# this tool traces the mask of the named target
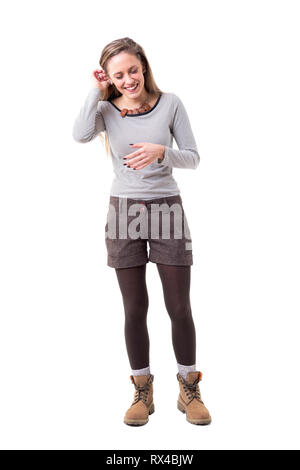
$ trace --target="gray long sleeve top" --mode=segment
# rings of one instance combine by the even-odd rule
[[[184,106],[179,97],[173,93],[161,93],[154,106],[148,111],[141,114],[129,114],[123,118],[120,114],[120,110],[111,101],[101,101],[101,91],[96,87],[91,89],[74,123],[72,136],[76,141],[82,143],[90,142],[101,132],[106,131],[110,148],[115,176],[110,189],[110,195],[145,200],[181,194],[179,188],[172,174],[172,168],[183,168],[196,169],[200,162],[200,158],[188,116]],[[162,162],[156,160],[142,169],[134,170],[124,165],[123,157],[139,149],[128,144],[146,142],[160,144],[165,146],[165,153]],[[178,150],[172,148],[173,136],[177,142]]]

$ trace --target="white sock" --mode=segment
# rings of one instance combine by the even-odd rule
[[[133,370],[132,368],[132,375],[136,376],[139,375],[148,375],[149,377],[150,373],[150,366],[148,366],[148,367],[140,369]]]
[[[181,376],[185,379],[186,379],[188,373],[192,371],[196,371],[196,364],[192,365],[184,365],[177,363],[178,371]]]

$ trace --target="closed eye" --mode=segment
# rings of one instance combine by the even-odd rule
[[[137,73],[138,71],[139,70],[134,70],[130,73]],[[115,78],[120,79],[122,78],[122,76],[118,76]]]

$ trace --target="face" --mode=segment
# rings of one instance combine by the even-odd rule
[[[143,68],[142,64],[136,56],[123,52],[109,59],[107,70],[109,77],[117,89],[121,94],[129,98],[132,97],[136,98],[143,92],[144,86],[144,81]],[[132,90],[130,90],[131,87],[136,87]]]

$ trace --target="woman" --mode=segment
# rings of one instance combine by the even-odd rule
[[[178,409],[186,414],[186,419],[193,424],[210,424],[211,417],[201,398],[198,382],[202,379],[202,373],[196,369],[196,337],[190,302],[190,272],[193,261],[190,235],[178,186],[172,175],[172,168],[197,168],[200,160],[187,113],[179,97],[172,93],[162,92],[155,83],[150,66],[142,47],[128,37],[110,42],[103,50],[99,62],[102,69],[93,71],[91,89],[73,127],[73,138],[80,143],[89,142],[98,135],[102,138],[104,133],[106,149],[110,151],[115,175],[111,188],[105,233],[107,253],[107,264],[115,270],[123,301],[125,316],[125,341],[132,374],[130,378],[135,388],[134,399],[124,418],[124,422],[129,425],[145,425],[154,411],[153,392],[153,376],[150,371],[149,356],[149,340],[146,320],[148,308],[148,296],[145,278],[146,264],[150,261],[156,263],[163,289],[165,304],[172,324],[172,341],[178,369],[179,394],[177,404]],[[172,149],[173,135],[180,150]],[[151,248],[148,257],[147,242]]]

